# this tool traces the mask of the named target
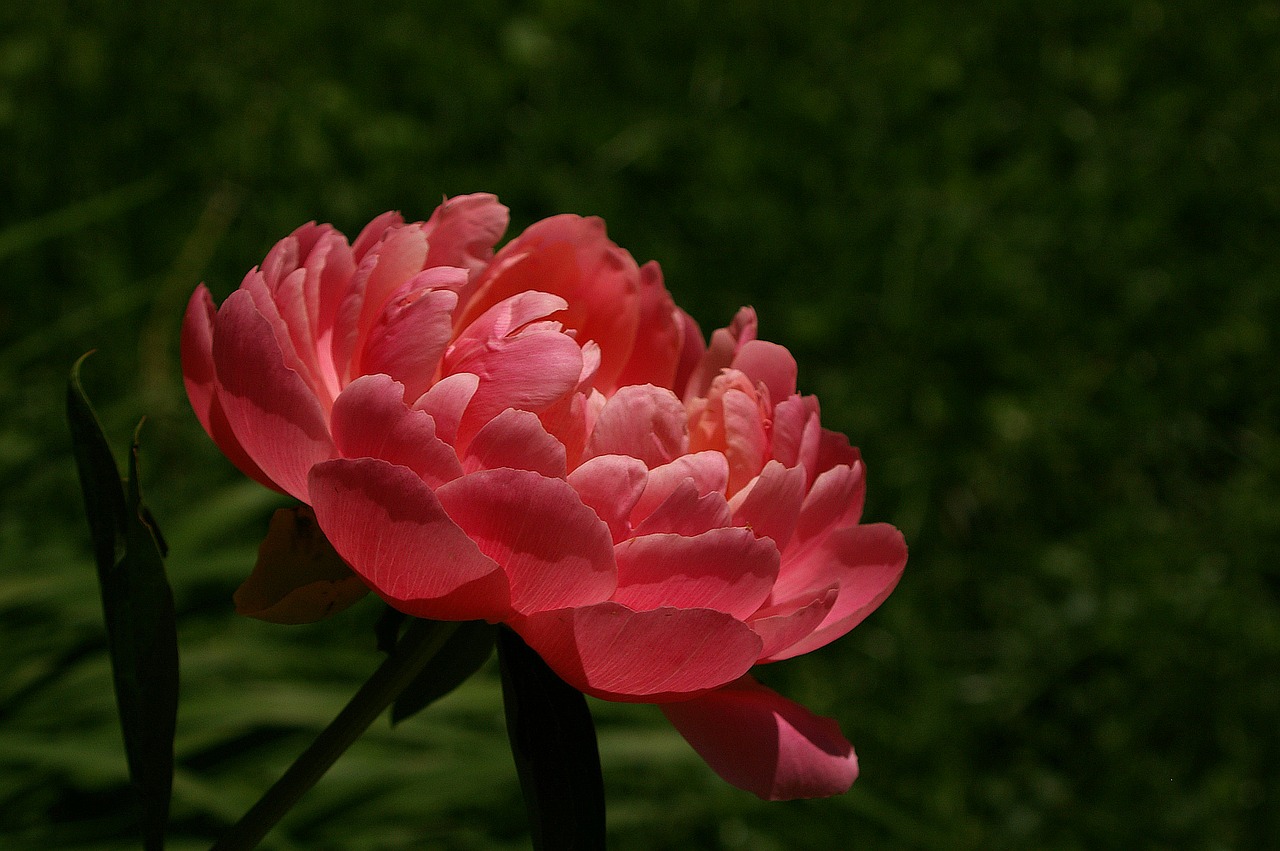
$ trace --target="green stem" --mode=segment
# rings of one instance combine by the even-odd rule
[[[340,756],[396,698],[400,693],[426,666],[457,628],[457,623],[414,620],[389,656],[364,684],[341,712],[251,809],[212,847],[210,851],[244,851],[255,848],[267,833],[320,778]]]

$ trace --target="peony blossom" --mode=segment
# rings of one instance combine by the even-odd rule
[[[570,685],[599,699],[656,703],[700,755],[727,781],[769,800],[845,792],[858,774],[855,753],[835,725],[753,680],[752,666],[808,653],[848,632],[887,597],[900,578],[907,554],[901,533],[887,524],[860,524],[865,483],[863,462],[844,436],[821,427],[817,398],[797,394],[795,361],[783,346],[757,339],[757,315],[747,307],[706,343],[693,320],[673,304],[654,262],[641,266],[608,239],[599,219],[559,216],[539,222],[495,253],[508,212],[489,194],[449,199],[423,224],[385,213],[350,243],[330,225],[306,224],[278,244],[218,308],[203,285],[192,295],[184,321],[182,353],[187,392],[203,427],[244,473],[309,505],[274,523],[255,572],[236,597],[240,611],[278,621],[317,620],[370,590],[404,613],[424,618],[505,622]]]

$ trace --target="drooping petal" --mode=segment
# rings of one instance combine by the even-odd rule
[[[510,581],[512,608],[521,613],[596,603],[608,598],[616,586],[616,569],[612,539],[606,525],[586,506],[568,483],[525,470],[501,468],[472,473],[438,488],[436,494],[448,515],[479,547],[480,551],[502,566]]]
[[[858,774],[856,755],[834,720],[818,716],[747,677],[694,700],[661,705],[664,714],[704,760],[725,780],[766,800],[785,800],[833,796],[848,791]]]
[[[336,550],[375,591],[397,609],[413,616],[445,620],[500,620],[510,614],[509,588],[504,570],[490,558],[449,517],[428,485],[410,470],[377,458],[336,459],[315,466],[310,477],[313,505],[319,524]]]
[[[452,335],[452,313],[457,303],[457,294],[446,287],[465,280],[465,270],[448,267],[437,267],[425,271],[416,276],[399,296],[390,300],[374,324],[358,361],[357,372],[364,374],[385,373],[404,384],[409,398],[416,399],[429,389],[438,369],[439,363]]]
[[[670,390],[648,385],[621,388],[605,405],[596,421],[584,452],[586,458],[609,454],[628,455],[639,459],[652,468],[668,463],[684,455],[689,450],[685,408]]]
[[[425,412],[409,408],[404,402],[404,386],[388,376],[379,374],[360,377],[347,386],[335,402],[332,414],[331,427],[335,444],[341,455],[348,458],[372,457],[408,467],[432,488],[462,476],[463,469],[452,447],[438,438],[433,418]]]
[[[655,534],[629,539],[615,547],[619,585],[612,599],[636,611],[645,611],[667,606],[685,609],[710,609],[723,612],[744,621],[758,609],[768,596],[777,576],[779,556],[771,540],[756,538],[749,530],[731,527],[714,529],[693,537],[670,534]]]
[[[638,613],[612,601],[591,606],[537,612],[514,620],[510,624],[569,685],[594,696],[614,701],[651,702],[673,699],[714,689],[743,675],[757,659],[762,640],[742,622],[722,612],[705,609],[661,608]]]
[[[323,408],[299,374],[286,366],[270,324],[254,306],[250,293],[240,290],[228,297],[218,314],[214,331],[213,355],[218,377],[219,399],[233,433],[247,454],[271,481],[300,500],[308,503],[307,476],[312,465],[330,458],[335,454]]]
[[[585,504],[593,510],[607,525],[615,542],[621,541],[630,534],[629,516],[644,490],[648,475],[644,463],[632,457],[620,455],[601,455],[585,461],[568,475],[567,480]]]
[[[462,467],[469,473],[484,469],[509,468],[532,471],[549,478],[563,478],[566,473],[566,458],[565,447],[544,429],[537,415],[526,411],[507,409],[485,424],[477,433],[468,446]]]
[[[795,529],[805,495],[805,470],[801,467],[786,468],[779,461],[770,461],[765,466],[760,475],[730,501],[734,524],[747,526],[757,535],[771,538],[780,550],[786,547]]]
[[[834,605],[814,631],[794,644],[770,656],[769,661],[787,659],[822,647],[851,630],[886,599],[901,578],[907,558],[907,548],[901,532],[888,524],[876,523],[835,530],[808,558],[806,564],[790,565],[775,587],[773,600],[779,603],[813,596],[816,588],[823,588],[833,580],[839,583],[838,595]]]

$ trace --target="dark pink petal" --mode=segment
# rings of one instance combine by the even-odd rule
[[[565,447],[544,429],[536,414],[508,408],[484,425],[469,444],[462,466],[469,473],[484,469],[509,468],[532,471],[551,478],[564,478],[566,471],[566,458]]]
[[[762,641],[745,624],[722,612],[703,609],[662,608],[638,613],[612,601],[584,607],[538,612],[510,622],[530,646],[569,684],[588,694],[614,701],[651,702],[674,699],[715,688],[736,679],[748,670],[758,656]]]
[[[684,406],[670,390],[649,385],[623,387],[607,402],[596,421],[584,453],[587,458],[608,454],[628,455],[639,459],[652,469],[684,455],[688,448],[687,422]]]
[[[281,313],[280,307],[260,272],[251,271],[244,279],[238,292],[244,292],[251,296],[254,307],[272,330],[284,365],[299,375],[327,413],[331,401],[327,388],[316,371],[314,353],[298,349],[295,344],[293,332],[285,315]],[[294,310],[292,318],[305,324],[305,318],[300,311]]]
[[[502,468],[472,473],[438,488],[436,495],[450,517],[476,542],[482,552],[502,566],[510,580],[512,608],[522,613],[595,603],[607,599],[617,585],[613,543],[607,527],[564,480],[545,477],[531,471]]]
[[[580,390],[567,395],[538,413],[539,418],[547,432],[565,447],[567,469],[574,469],[581,463],[583,451],[591,425],[598,410],[604,404],[603,397],[595,401]],[[591,391],[594,396],[599,397],[598,391]]]
[[[896,586],[902,575],[907,558],[907,548],[901,532],[886,523],[851,526],[834,531],[801,565],[788,565],[788,572],[780,578],[774,593],[774,601],[779,602],[804,598],[833,580],[840,584],[835,604],[814,632],[784,650],[772,654],[770,661],[790,658],[819,648],[847,633],[883,602]]]
[[[648,475],[643,462],[629,456],[615,455],[601,455],[584,462],[568,475],[567,481],[577,492],[584,504],[591,508],[608,527],[615,542],[622,540],[630,535],[629,515],[644,489]]]
[[[768,596],[777,576],[779,556],[771,540],[756,538],[749,530],[731,527],[714,529],[694,537],[671,534],[654,534],[630,539],[616,546],[618,587],[612,599],[634,610],[646,611],[666,606],[688,609],[710,609],[723,612],[744,621],[758,609]]]
[[[816,630],[834,605],[838,595],[838,584],[833,584],[815,596],[792,601],[783,606],[770,606],[757,611],[748,621],[749,626],[761,637],[764,643],[760,658],[761,662],[772,661],[772,656],[790,647]]]
[[[217,382],[213,360],[213,335],[216,309],[209,291],[202,283],[191,296],[184,318],[181,336],[181,359],[185,387],[192,407],[200,423],[226,457],[245,474],[272,489],[280,489],[247,454],[228,423],[217,394]]]
[[[757,536],[770,537],[781,551],[786,546],[794,531],[805,495],[805,470],[801,467],[786,468],[779,461],[770,461],[746,489],[735,494],[731,504],[734,525],[747,525]]]
[[[847,435],[822,428],[819,438],[817,465],[817,472],[821,473],[838,465],[847,465],[851,466],[861,458],[859,451],[850,445]]]
[[[451,266],[465,268],[472,278],[492,260],[495,245],[508,226],[508,210],[492,194],[476,193],[447,199],[435,210],[426,224],[429,246],[426,266]],[[465,297],[467,284],[459,281],[458,292]]]
[[[767,800],[786,800],[832,796],[846,792],[858,776],[857,757],[834,720],[817,715],[761,685],[748,676],[704,696],[687,701],[661,705],[664,714],[714,771],[729,783]]]
[[[728,481],[728,465],[722,452],[704,451],[681,456],[666,464],[656,467],[649,471],[648,481],[643,494],[633,509],[630,521],[634,524],[639,523],[659,506],[664,503],[685,480],[692,480],[700,497],[713,492],[724,494]]]
[[[504,572],[450,519],[428,485],[410,470],[376,458],[334,460],[316,465],[310,477],[313,506],[321,528],[337,552],[381,596],[399,610],[415,616],[443,620],[502,619],[510,614],[508,583]]]
[[[682,332],[682,341],[673,385],[673,389],[680,398],[685,399],[690,397],[689,386],[690,380],[707,349],[698,323],[683,310],[677,307],[674,314]]]
[[[732,495],[742,488],[761,471],[764,465],[767,451],[767,436],[764,429],[764,424],[757,400],[746,393],[736,389],[729,389],[723,395],[725,455],[729,466],[728,494]]]
[[[649,535],[661,533],[670,533],[691,537],[713,529],[730,526],[733,521],[729,506],[723,495],[716,491],[700,495],[696,483],[687,477],[679,483],[666,499],[644,517],[632,530],[633,535]]]
[[[427,269],[413,279],[414,288],[397,298],[392,298],[373,326],[358,364],[358,372],[366,374],[385,373],[404,384],[408,398],[416,399],[428,390],[437,372],[440,360],[452,336],[453,319],[452,314],[459,297],[446,286],[465,280],[465,270],[448,267]]]
[[[404,387],[386,375],[371,375],[358,378],[346,387],[335,402],[332,413],[331,426],[334,442],[341,455],[348,458],[377,458],[409,468],[433,488],[463,475],[463,469],[452,447],[437,438],[434,421],[428,413],[410,408],[404,402]]]
[[[770,400],[775,404],[791,397],[796,391],[797,366],[794,358],[786,348],[775,343],[759,340],[751,340],[741,344],[730,366],[744,373],[752,382],[764,384],[768,388]]]
[[[744,306],[738,312],[729,326],[713,332],[710,344],[690,376],[684,396],[685,400],[708,395],[712,383],[722,370],[730,367],[740,347],[750,341],[756,339],[757,319],[754,309]]]
[[[468,373],[459,373],[445,377],[435,384],[413,404],[413,408],[429,413],[435,422],[436,432],[438,437],[451,445],[455,445],[459,423],[479,384],[478,376]]]
[[[233,433],[245,451],[269,479],[302,502],[308,502],[307,475],[312,466],[335,455],[323,407],[298,373],[286,366],[271,325],[254,306],[250,293],[240,290],[228,297],[216,317],[213,352],[219,384],[219,399]]]
[[[640,268],[639,322],[631,352],[615,382],[617,387],[647,384],[673,389],[685,333],[684,323],[677,314],[673,302],[663,283],[661,271],[657,263],[651,261]]]

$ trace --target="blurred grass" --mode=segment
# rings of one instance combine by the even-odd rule
[[[228,595],[246,572],[275,498],[234,475],[185,410],[175,352],[180,309],[198,279],[223,297],[280,236],[312,217],[353,232],[384,208],[426,217],[442,194],[494,190],[513,209],[514,229],[554,212],[597,213],[638,260],[659,259],[675,297],[710,331],[746,302],[760,309],[763,334],[798,354],[803,389],[820,394],[826,421],[862,446],[872,475],[867,516],[902,526],[913,548],[907,576],[883,609],[837,646],[764,672],[770,682],[841,722],[860,753],[864,776],[846,797],[765,805],[714,778],[650,708],[598,704],[614,849],[1047,848],[1265,848],[1280,832],[1280,482],[1275,335],[1280,327],[1280,5],[1270,2],[1010,3],[662,2],[634,8],[565,0],[526,3],[311,5],[265,0],[207,5],[51,1],[0,10],[0,471],[0,844],[7,848],[127,848],[125,777],[84,527],[58,400],[71,361],[96,346],[84,378],[120,448],[143,412],[145,485],[171,545],[184,657],[174,848],[200,848],[249,805],[375,665],[369,604],[318,627],[287,629],[233,619]],[[379,724],[272,838],[271,848],[523,848],[528,841],[491,672],[394,732]]]

